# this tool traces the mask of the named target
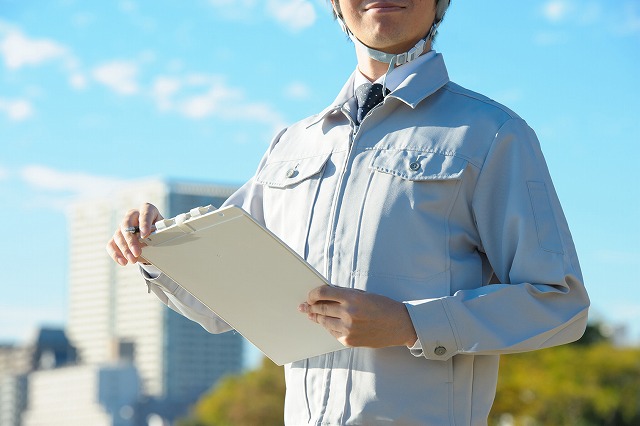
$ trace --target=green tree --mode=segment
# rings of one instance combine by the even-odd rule
[[[490,424],[496,424],[507,416],[517,425],[617,425],[640,425],[640,348],[618,348],[607,342],[602,342],[591,345],[574,344],[521,354],[502,356],[501,361],[497,395],[490,417]]]
[[[260,368],[241,375],[227,377],[210,393],[206,394],[195,404],[189,417],[178,422],[179,426],[260,426],[282,425],[284,416],[284,399],[285,387],[283,370],[265,357]]]

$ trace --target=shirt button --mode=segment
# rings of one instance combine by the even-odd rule
[[[294,169],[289,169],[286,173],[286,177],[289,178],[290,178],[294,177],[297,173],[298,172]]]
[[[414,162],[410,163],[410,168],[412,171],[416,171],[420,169],[420,163],[416,161],[417,162]]]
[[[435,355],[440,356],[441,356],[445,355],[447,351],[445,347],[441,346],[437,346],[434,351]]]

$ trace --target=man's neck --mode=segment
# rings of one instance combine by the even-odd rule
[[[358,69],[366,78],[372,82],[376,81],[379,78],[386,73],[389,67],[389,63],[380,62],[371,58],[365,50],[356,48],[356,54],[358,65]],[[431,50],[431,42],[429,41],[425,47],[423,54]]]

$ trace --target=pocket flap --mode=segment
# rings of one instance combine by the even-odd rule
[[[401,178],[414,181],[429,180],[449,180],[460,179],[468,161],[456,156],[436,153],[408,150],[379,150],[374,156],[370,168],[377,171],[397,176]]]
[[[297,184],[314,175],[318,174],[323,168],[328,159],[330,154],[323,154],[321,155],[299,159],[276,161],[266,164],[256,177],[257,183],[271,187],[280,188],[286,188]]]

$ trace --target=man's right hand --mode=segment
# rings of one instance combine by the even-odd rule
[[[119,227],[115,232],[111,240],[107,243],[106,250],[114,261],[120,265],[124,266],[129,263],[134,264],[141,260],[142,246],[140,239],[149,235],[154,229],[154,224],[163,218],[158,209],[152,204],[146,203],[138,209],[130,210],[124,217]],[[127,232],[126,229],[131,227],[139,227],[140,233],[135,233]]]

